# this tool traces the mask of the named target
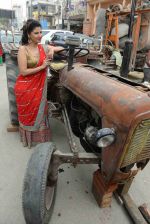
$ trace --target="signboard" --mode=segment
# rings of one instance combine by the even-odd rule
[[[51,1],[41,0],[32,0],[32,4],[33,6],[39,4],[46,4],[47,5],[52,4],[54,3],[50,0]]]
[[[68,8],[67,16],[70,17],[79,15],[83,14],[82,15],[86,13],[86,0],[69,0],[67,10]]]

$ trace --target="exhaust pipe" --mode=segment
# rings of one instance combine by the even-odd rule
[[[136,1],[138,0],[132,0],[131,8],[130,21],[129,29],[128,34],[128,39],[125,43],[125,46],[123,54],[123,58],[121,67],[120,71],[120,75],[123,77],[127,77],[130,70],[130,65],[131,57],[133,46],[133,42],[132,38],[133,28],[135,12],[136,6]]]

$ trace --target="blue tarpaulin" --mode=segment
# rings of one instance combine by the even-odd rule
[[[41,18],[40,23],[42,27],[42,29],[48,29],[48,21],[46,19],[42,19]]]

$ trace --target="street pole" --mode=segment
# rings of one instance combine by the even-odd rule
[[[67,30],[70,30],[70,22],[68,16],[69,15],[66,16],[67,22]],[[69,9],[69,0],[66,0],[67,8],[67,10],[66,15],[68,13]]]
[[[11,0],[11,30],[13,38],[14,41],[14,33],[13,20],[13,0]]]
[[[40,21],[40,6],[38,2],[38,21]]]
[[[11,0],[11,12],[12,10],[11,15],[11,28],[12,30],[13,20],[13,2],[12,1],[14,0]]]
[[[61,28],[64,29],[64,24],[63,11],[64,9],[63,4],[63,0],[61,0],[61,25],[62,23]]]
[[[32,18],[32,0],[30,0],[30,18]]]

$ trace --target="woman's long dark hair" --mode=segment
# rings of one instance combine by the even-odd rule
[[[29,34],[37,27],[41,27],[41,24],[37,21],[33,19],[29,19],[29,21],[28,19],[25,25],[24,25],[22,29],[23,33],[22,35],[21,44],[24,45],[28,44],[29,40],[28,35]]]

